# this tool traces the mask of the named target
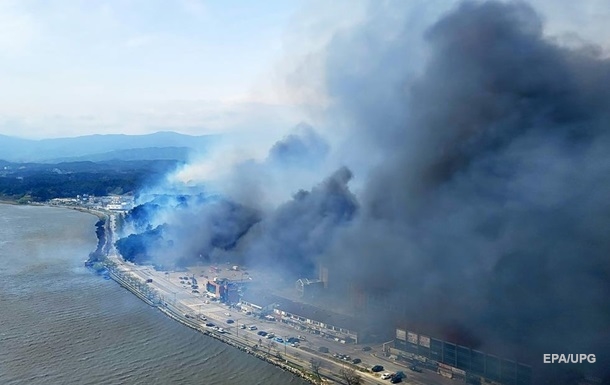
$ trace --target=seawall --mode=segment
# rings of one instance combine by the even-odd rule
[[[149,305],[157,308],[167,316],[183,324],[208,336],[216,339],[264,361],[280,368],[313,384],[316,384],[311,374],[303,364],[287,357],[280,358],[244,343],[234,338],[230,335],[224,334],[207,328],[194,318],[185,316],[184,312],[173,305],[159,301],[152,293],[146,293],[141,290],[146,287],[145,284],[135,284],[133,280],[123,274],[113,264],[107,264],[109,276],[120,285],[131,292],[143,301]]]

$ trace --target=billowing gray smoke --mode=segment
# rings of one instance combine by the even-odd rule
[[[117,247],[124,258],[137,263],[152,263],[165,267],[194,264],[199,261],[241,263],[256,266],[272,267],[279,275],[291,280],[315,276],[317,259],[331,243],[337,230],[351,220],[356,213],[357,205],[355,196],[349,191],[348,184],[352,177],[351,171],[344,167],[334,171],[331,175],[308,190],[296,189],[284,202],[275,202],[270,208],[260,204],[262,194],[273,195],[271,181],[281,184],[285,181],[292,181],[310,171],[320,170],[330,146],[309,125],[299,124],[292,133],[275,144],[264,161],[247,161],[236,165],[229,177],[222,181],[231,186],[220,194],[204,193],[206,185],[198,195],[148,194],[149,201],[135,207],[127,216],[125,227],[133,233],[117,241]],[[178,191],[180,186],[163,186],[155,188]],[[279,190],[285,190],[285,186],[280,185]]]
[[[274,144],[270,150],[268,155],[267,162],[277,167],[312,167],[312,164],[322,162],[327,155],[330,149],[328,145],[311,126],[305,123],[300,123],[291,134]]]
[[[329,168],[325,166],[330,146],[311,126],[302,122],[292,129],[290,134],[276,142],[269,150],[265,159],[259,161],[251,159],[239,163],[230,169],[229,175],[219,182],[219,188],[222,194],[245,205],[266,211],[272,210],[280,204],[290,199],[293,194],[303,188],[310,188],[338,167]],[[225,163],[218,166],[226,168]]]
[[[126,216],[127,227],[133,227],[133,233],[119,240],[116,244],[118,250],[125,259],[137,263],[153,263],[158,266],[167,267],[178,265],[187,265],[204,260],[209,261],[218,250],[229,250],[235,247],[240,238],[256,223],[260,220],[260,213],[250,208],[216,196],[172,196],[162,195],[156,197],[153,201],[137,206]],[[153,227],[152,223],[164,222]]]
[[[430,27],[424,36],[430,53],[424,73],[413,81],[408,79],[409,55],[400,32],[388,40],[374,35],[381,20],[374,15],[357,29],[339,36],[332,42],[327,67],[329,92],[335,101],[333,113],[343,114],[355,128],[354,135],[387,154],[371,175],[364,194],[361,214],[325,258],[337,282],[363,282],[359,289],[376,298],[391,298],[396,306],[394,321],[474,347],[531,362],[542,363],[542,353],[597,353],[598,363],[589,367],[608,376],[610,368],[610,62],[591,49],[566,49],[544,38],[540,16],[523,3],[465,3]],[[370,49],[378,52],[356,71],[347,71],[359,53]]]
[[[390,3],[393,9],[385,9],[378,1],[364,21],[334,37],[327,48],[325,72],[331,121],[351,127],[347,150],[337,149],[358,179],[366,181],[357,201],[347,187],[352,173],[343,167],[319,184],[302,181],[303,169],[337,170],[336,165],[323,164],[330,148],[308,127],[302,126],[300,135],[287,137],[273,147],[266,161],[239,164],[226,185],[228,199],[198,208],[165,211],[154,223],[167,223],[161,238],[180,254],[205,254],[211,258],[271,265],[295,276],[311,275],[317,262],[329,268],[329,287],[344,298],[368,298],[370,303],[383,303],[383,312],[368,306],[376,319],[385,318],[387,329],[397,325],[508,358],[535,364],[542,363],[542,353],[595,353],[599,362],[586,368],[610,379],[610,116],[610,61],[599,56],[592,47],[565,48],[544,37],[540,16],[524,3],[475,2],[463,4],[428,28],[424,36],[427,49],[413,53],[411,46],[416,39],[409,28],[418,19],[400,9],[402,2]],[[546,365],[536,383],[570,383],[561,377],[564,367]],[[270,191],[279,186],[294,192],[295,180],[304,188],[316,187],[278,202]],[[328,171],[314,176],[320,181]]]
[[[283,271],[296,278],[315,276],[316,263],[319,257],[327,248],[334,238],[335,234],[355,215],[357,207],[356,198],[349,190],[347,185],[353,175],[347,168],[341,168],[310,191],[301,190],[294,195],[293,199],[281,205],[260,222],[241,240],[239,254],[246,257],[248,265],[272,266]]]

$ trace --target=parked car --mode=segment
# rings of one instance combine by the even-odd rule
[[[259,336],[263,336],[263,337],[267,336],[268,333],[264,331],[260,331],[257,333]]]
[[[370,351],[373,349],[369,346],[365,346],[361,349],[364,351]]]
[[[234,323],[234,320],[232,319],[228,319],[227,318],[226,323],[230,324]]]
[[[257,330],[257,327],[254,325],[252,325],[248,328],[253,331],[253,330]]]
[[[408,368],[412,371],[421,373],[422,371],[423,370],[419,367],[415,365],[413,365]]]
[[[362,362],[362,360],[358,358],[354,358],[353,360],[352,358],[352,363],[354,364],[358,364]]]
[[[381,374],[381,379],[385,380],[391,378],[393,374],[388,372]]]
[[[403,379],[406,379],[406,374],[405,374],[401,371],[399,371],[392,375],[390,382],[393,383],[398,383],[402,382]]]
[[[372,372],[380,372],[384,370],[384,367],[381,365],[376,365],[371,368]]]

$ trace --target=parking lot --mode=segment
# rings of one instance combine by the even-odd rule
[[[168,272],[156,271],[152,267],[140,266],[122,262],[123,268],[144,281],[153,280],[148,284],[158,292],[164,303],[179,309],[185,316],[199,323],[201,327],[227,334],[263,351],[286,355],[302,361],[306,365],[312,359],[319,361],[322,373],[338,373],[346,364],[364,370],[361,374],[367,384],[383,384],[391,381],[382,379],[384,373],[393,374],[402,370],[408,375],[401,382],[411,384],[446,385],[454,383],[449,379],[444,378],[435,373],[425,370],[421,372],[408,370],[404,365],[384,357],[381,344],[368,347],[351,344],[344,344],[316,335],[297,330],[279,322],[259,317],[221,303],[207,295],[205,288],[206,276],[201,269],[198,277],[192,272]],[[369,370],[378,364],[384,368],[376,373]],[[194,276],[198,288],[194,289],[192,280]],[[241,277],[242,272],[233,271],[233,275],[237,274]],[[232,271],[226,270],[230,276]],[[248,273],[249,278],[255,279]]]

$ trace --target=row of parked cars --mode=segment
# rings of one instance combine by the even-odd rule
[[[352,358],[351,356],[343,354],[335,353],[333,355],[334,359],[335,358],[353,363],[354,364],[358,364],[362,362],[362,360],[358,358]]]
[[[227,333],[227,331],[211,322],[208,322],[204,325],[207,327],[222,334]]]
[[[394,373],[390,373],[386,372],[381,375],[381,379],[385,380],[389,379],[391,383],[399,383],[407,377],[405,373],[401,371]],[[412,365],[408,368],[412,371],[421,373],[423,370],[416,365]],[[383,366],[379,365],[375,365],[372,369],[373,372],[380,372],[384,370]]]
[[[301,340],[300,338],[296,337],[290,337],[286,339],[285,339],[281,337],[276,337],[274,333],[267,332],[262,330],[257,332],[257,335],[264,337],[268,339],[274,339],[276,342],[281,343],[287,343],[294,347],[297,347]],[[256,329],[252,329],[250,330],[254,330]]]
[[[383,380],[389,379],[391,383],[398,383],[402,382],[403,379],[406,379],[406,375],[403,371],[399,371],[395,373],[383,373],[381,377],[381,379],[385,379]]]

